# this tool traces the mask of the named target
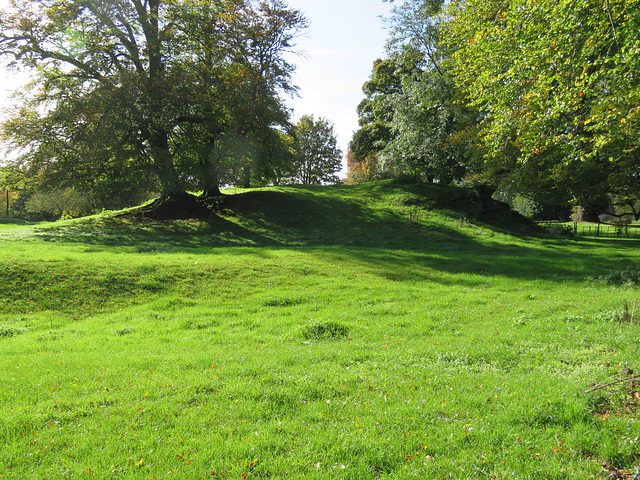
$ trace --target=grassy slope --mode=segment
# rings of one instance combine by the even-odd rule
[[[341,478],[605,478],[611,471],[630,470],[639,460],[635,398],[628,382],[586,394],[588,386],[638,367],[639,326],[617,322],[623,303],[637,300],[637,284],[618,285],[616,275],[638,261],[638,242],[626,240],[562,240],[531,237],[528,227],[504,212],[475,219],[478,209],[456,190],[429,186],[403,187],[384,182],[354,187],[280,188],[246,192],[229,203],[233,209],[208,223],[192,221],[137,224],[108,216],[36,226],[0,225],[0,366],[0,443],[0,474],[7,478]],[[588,280],[602,276],[611,282]]]

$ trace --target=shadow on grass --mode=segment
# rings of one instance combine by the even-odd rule
[[[159,222],[141,222],[123,218],[101,218],[53,224],[33,229],[37,238],[44,241],[82,243],[96,246],[119,247],[134,247],[144,251],[152,251],[156,248],[191,249],[243,246],[267,247],[280,246],[355,246],[409,249],[423,249],[440,242],[464,242],[473,240],[458,229],[435,222],[422,223],[411,219],[409,215],[385,206],[372,207],[357,199],[343,198],[338,195],[315,195],[313,190],[299,188],[286,191],[253,191],[225,198],[224,211],[205,220],[178,220]]]
[[[139,223],[123,218],[97,218],[34,228],[35,236],[43,241],[87,244],[87,252],[116,248],[142,253],[187,252],[195,254],[213,253],[218,248],[225,248],[225,254],[233,253],[233,247],[261,247],[249,250],[262,257],[271,249],[294,247],[327,258],[332,262],[359,262],[365,264],[376,274],[393,281],[426,281],[453,282],[433,271],[451,274],[466,274],[465,281],[471,286],[492,275],[523,279],[554,279],[562,281],[596,277],[614,269],[626,269],[639,242],[601,239],[561,239],[527,238],[535,231],[505,211],[473,220],[487,236],[478,235],[474,230],[448,222],[412,219],[404,208],[436,198],[450,208],[449,219],[469,214],[469,203],[455,191],[435,186],[424,187],[430,192],[420,194],[400,188],[390,189],[388,184],[371,184],[362,192],[343,188],[305,187],[251,191],[226,198],[224,211],[206,221],[190,220]],[[522,233],[522,237],[504,235],[505,231]],[[246,255],[249,249],[239,248],[236,253]]]
[[[36,230],[35,237],[46,242],[77,243],[85,244],[89,246],[110,248],[117,247],[128,247],[140,252],[195,250],[197,249],[242,246],[256,246],[265,247],[282,245],[279,242],[220,217],[215,217],[206,222],[187,220],[135,224],[115,219],[92,223],[79,222],[45,227]]]
[[[505,245],[486,243],[453,241],[449,246],[443,244],[436,250],[398,250],[359,248],[318,250],[317,254],[329,258],[331,262],[360,262],[366,264],[373,273],[386,279],[398,282],[434,281],[443,284],[463,284],[470,287],[483,284],[487,278],[496,277],[511,278],[521,280],[545,280],[559,282],[580,282],[590,277],[596,278],[614,271],[624,271],[637,260],[637,251],[640,241],[622,246],[612,245],[593,246],[590,242],[565,242],[552,249],[534,243],[517,245]]]
[[[40,222],[34,222],[26,220],[13,218],[9,218],[5,217],[6,218],[0,218],[0,226],[3,225],[34,225]]]

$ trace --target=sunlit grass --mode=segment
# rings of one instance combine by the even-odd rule
[[[605,478],[614,470],[630,472],[639,463],[635,387],[627,382],[586,394],[591,385],[638,369],[639,325],[617,321],[624,302],[638,300],[638,285],[616,283],[613,273],[638,263],[638,242],[626,240],[563,240],[516,237],[477,222],[456,224],[458,214],[429,210],[417,222],[401,212],[405,204],[380,190],[377,202],[348,190],[292,189],[310,202],[331,202],[332,195],[363,205],[360,220],[336,213],[330,220],[337,228],[318,242],[314,223],[284,232],[268,229],[286,218],[227,215],[225,221],[244,228],[230,237],[215,225],[192,222],[134,225],[118,220],[100,219],[49,226],[19,226],[2,233],[0,323],[0,413],[0,474],[7,478],[305,478],[309,479],[426,478]],[[366,238],[349,245],[346,230],[357,227]],[[248,226],[262,224],[259,236]],[[392,230],[407,234],[392,240]]]

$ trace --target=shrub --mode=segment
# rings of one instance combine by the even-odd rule
[[[65,216],[76,216],[85,214],[91,212],[91,203],[87,195],[72,189],[68,188],[66,189],[54,190],[47,192],[36,192],[26,203],[25,207],[28,212],[40,215],[52,219],[61,219]]]
[[[542,227],[549,235],[556,236],[567,237],[571,237],[575,236],[574,230],[571,226],[562,224],[553,223],[551,224],[542,225]]]
[[[604,275],[601,275],[594,280],[600,283],[610,285],[615,285],[636,286],[640,285],[640,268],[628,267],[628,269],[611,271],[611,272]]]

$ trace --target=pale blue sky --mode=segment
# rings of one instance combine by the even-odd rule
[[[304,13],[310,24],[305,36],[298,39],[298,51],[304,52],[304,56],[289,57],[298,66],[293,81],[300,89],[300,98],[289,99],[288,104],[294,111],[294,119],[306,114],[325,118],[334,124],[339,145],[345,155],[353,132],[358,129],[356,107],[363,97],[361,88],[370,76],[373,60],[383,56],[386,37],[381,16],[388,16],[390,5],[379,0],[289,0],[288,4]],[[24,77],[0,71],[0,105],[7,105],[9,94],[25,81]],[[7,4],[7,0],[0,0],[0,8]]]
[[[300,98],[293,99],[288,103],[295,111],[295,118],[308,114],[324,117],[334,124],[340,147],[345,155],[353,132],[358,129],[356,108],[363,98],[362,86],[369,78],[374,60],[384,56],[387,33],[383,28],[382,17],[388,17],[390,5],[379,0],[289,0],[289,5],[302,11],[309,21],[310,27],[305,38],[299,38],[298,49],[306,52],[306,57],[297,58],[295,62],[298,66],[293,82],[300,88]]]

